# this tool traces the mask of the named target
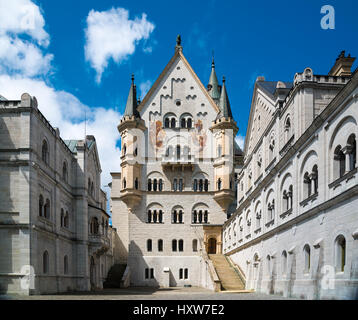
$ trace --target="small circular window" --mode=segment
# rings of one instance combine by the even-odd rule
[[[176,106],[180,106],[181,105],[181,101],[179,100],[176,101]]]

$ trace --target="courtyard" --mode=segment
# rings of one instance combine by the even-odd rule
[[[183,287],[167,288],[137,287],[131,287],[133,288],[119,289],[107,289],[91,292],[72,292],[60,294],[48,295],[44,295],[22,296],[18,295],[4,296],[0,296],[0,299],[19,300],[204,300],[208,301],[225,300],[293,300],[277,295],[269,295],[248,291],[231,291],[215,292],[205,289],[196,287],[184,288]]]

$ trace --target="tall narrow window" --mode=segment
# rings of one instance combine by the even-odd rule
[[[177,240],[173,239],[175,240],[172,240],[172,251],[175,252],[177,251]]]
[[[171,128],[175,128],[176,124],[176,122],[175,118],[172,118],[171,121]]]
[[[159,223],[162,223],[163,221],[163,214],[162,210],[159,210],[159,218],[158,216]]]
[[[49,155],[48,149],[48,145],[46,140],[43,140],[42,147],[42,159],[47,165],[49,162],[49,158],[48,153]]]
[[[183,223],[183,213],[181,209],[179,212],[179,218],[178,216],[179,220],[178,218],[179,222],[179,223]]]
[[[335,178],[337,179],[343,176],[345,173],[346,168],[345,167],[345,156],[342,150],[341,146],[337,146],[334,153],[334,159],[335,163],[334,166],[335,174]]]
[[[304,272],[307,273],[310,271],[311,263],[311,252],[310,247],[307,243],[304,247],[304,259],[305,265]]]
[[[282,253],[282,274],[284,274],[284,276],[287,272],[287,253],[288,252],[284,251]]]
[[[152,180],[150,179],[148,179],[148,191],[152,191]]]
[[[197,252],[198,250],[198,240],[196,239],[194,239],[192,244],[193,250],[193,252]]]
[[[339,272],[344,272],[345,267],[346,263],[346,241],[344,237],[344,236],[341,235],[337,237],[336,242],[336,271]]]
[[[64,209],[61,209],[61,213],[60,217],[61,219],[60,223],[61,227],[64,227]]]
[[[159,191],[163,191],[163,180],[161,179],[159,179]]]
[[[173,190],[176,191],[177,191],[178,187],[177,183],[177,179],[175,177],[173,184]]]
[[[181,149],[180,145],[177,145],[176,150],[176,158],[179,159],[180,159],[181,155]]]
[[[313,193],[316,194],[318,193],[318,170],[317,165],[314,165],[313,169],[312,170],[313,189]]]
[[[51,200],[47,199],[44,207],[44,214],[45,218],[49,219],[50,217],[50,201]]]
[[[193,223],[197,223],[197,212],[195,209],[193,212]]]
[[[310,197],[311,193],[311,180],[307,171],[304,175],[304,194],[305,198]]]
[[[153,240],[149,239],[147,241],[147,251],[150,252],[152,251],[152,241]]]
[[[179,191],[182,192],[183,190],[183,179],[179,179]]]
[[[42,195],[40,195],[39,198],[39,209],[38,213],[39,211],[39,216],[43,216],[43,209],[44,203],[44,199]]]
[[[49,256],[47,251],[46,250],[43,254],[43,272],[44,274],[48,274],[49,272]]]
[[[184,248],[184,242],[181,238],[178,242],[179,252],[182,252]]]
[[[208,192],[208,179],[206,179],[205,178],[204,187],[205,192]]]
[[[185,118],[182,118],[181,121],[181,128],[185,128],[186,126],[186,122]]]
[[[184,279],[188,279],[188,270],[186,267],[184,270]]]
[[[151,210],[148,210],[148,223],[151,223],[152,221],[152,214]]]
[[[192,128],[192,120],[193,119],[189,118],[187,120],[187,128]]]
[[[65,162],[63,162],[63,164],[62,177],[65,182],[67,182],[68,176],[67,163]]]
[[[163,251],[163,241],[164,240],[160,239],[158,241],[158,251],[161,252]]]
[[[153,182],[153,191],[157,191],[158,186],[157,179],[154,179]]]
[[[135,180],[135,189],[138,190],[139,186],[139,182],[137,177]]]
[[[209,211],[205,210],[204,215],[204,223],[208,223],[208,212]]]
[[[222,182],[220,178],[217,180],[217,189],[220,190],[221,190],[222,184]]]
[[[198,190],[198,186],[197,179],[194,179],[193,184],[193,191],[197,192],[196,191]]]
[[[126,180],[124,177],[123,182],[123,189],[126,189],[127,185],[126,184]]]
[[[68,257],[66,254],[64,257],[64,273],[65,275],[68,274]]]
[[[350,168],[349,169],[350,171],[354,169],[355,169],[356,165],[356,152],[357,154],[356,147],[356,139],[354,134],[352,134],[348,139],[348,146],[347,146],[349,149],[349,164]]]
[[[165,118],[164,125],[165,128],[169,128],[169,118]]]
[[[183,268],[180,268],[179,271],[179,279],[182,280],[183,278]]]
[[[199,191],[202,192],[203,190],[203,181],[201,178],[199,181]]]

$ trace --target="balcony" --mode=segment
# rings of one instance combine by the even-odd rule
[[[184,156],[179,156],[181,157],[173,156],[163,156],[162,155],[161,162],[163,169],[170,169],[173,171],[176,169],[180,169],[184,170],[185,168],[189,168],[193,171],[195,163],[195,157],[192,155],[186,155]]]
[[[127,206],[130,211],[136,207],[141,201],[142,197],[142,193],[141,191],[136,189],[131,189],[127,188],[120,191],[120,200],[121,200],[126,203]]]
[[[229,189],[223,189],[215,191],[214,195],[214,199],[221,207],[224,211],[226,211],[231,203],[235,200],[235,193],[233,190]]]

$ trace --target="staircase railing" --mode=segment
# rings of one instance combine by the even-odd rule
[[[228,256],[224,255],[226,259],[230,265],[234,270],[237,274],[242,282],[245,287],[246,285],[246,279],[245,275],[240,267],[240,266],[233,262],[231,258]]]

